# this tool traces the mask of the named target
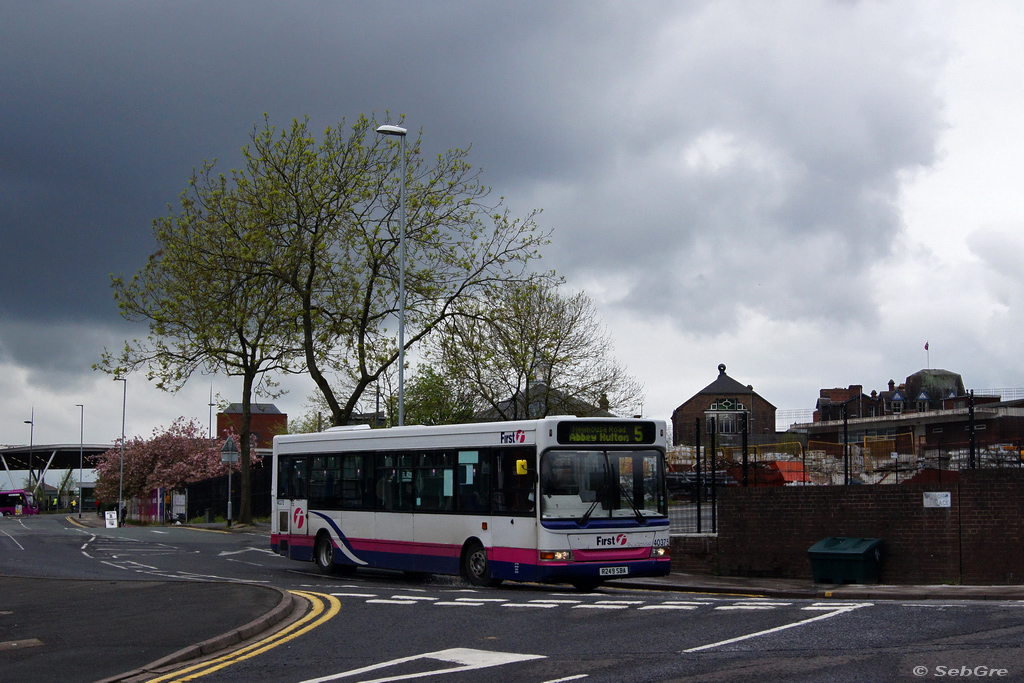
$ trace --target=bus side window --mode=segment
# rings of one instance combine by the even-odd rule
[[[374,490],[372,482],[372,456],[365,454],[347,454],[342,457],[341,481],[340,479],[342,503],[343,509],[372,509],[374,505]]]
[[[376,485],[377,509],[399,511],[412,510],[414,501],[412,455],[385,454],[378,457],[378,465],[376,473]]]
[[[533,448],[515,448],[495,451],[494,512],[529,513],[534,510],[535,503],[534,484],[535,480],[536,456]],[[531,465],[529,474],[517,474],[517,460],[527,460]]]
[[[415,509],[425,511],[449,511],[453,509],[454,495],[454,453],[449,451],[430,451],[418,455],[416,464],[415,477]]]
[[[457,473],[458,509],[465,512],[489,512],[489,495],[491,482],[490,469],[490,453],[486,450],[467,450],[458,452]]]

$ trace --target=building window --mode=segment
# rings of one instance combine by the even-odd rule
[[[898,415],[902,413],[903,407],[903,401],[893,401],[891,405],[893,414]]]
[[[917,401],[917,411],[922,413],[928,411],[928,401]]]

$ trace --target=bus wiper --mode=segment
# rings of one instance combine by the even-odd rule
[[[590,517],[596,508],[600,499],[598,495],[591,504],[588,509],[585,513],[577,522],[578,526],[582,527],[586,525]]]
[[[621,479],[619,482],[619,488],[620,492],[628,501],[633,511],[638,524],[643,525],[647,525],[647,519],[636,505],[632,497],[622,484]]]
[[[596,493],[595,499],[586,512],[577,522],[579,527],[583,527],[588,523],[589,519],[595,510],[601,499],[602,495],[606,494],[610,486],[611,467],[609,462],[607,452],[604,452],[604,476],[602,484],[600,488]]]

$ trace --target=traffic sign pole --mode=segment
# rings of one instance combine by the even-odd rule
[[[222,456],[222,461],[228,464],[228,482],[227,505],[227,525],[231,527],[232,519],[232,476],[231,472],[233,463],[237,462],[239,453],[238,449],[232,436],[229,436],[221,450]]]

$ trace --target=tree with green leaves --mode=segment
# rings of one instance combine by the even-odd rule
[[[399,248],[400,144],[376,133],[377,122],[361,116],[344,136],[343,125],[327,129],[318,143],[308,130],[308,120],[295,120],[287,130],[279,131],[267,121],[253,130],[242,169],[231,173],[239,198],[262,217],[263,230],[248,267],[252,273],[284,283],[289,289],[303,349],[303,368],[318,386],[333,424],[347,424],[367,390],[399,362],[396,333],[399,304]],[[407,148],[407,192],[405,342],[407,350],[493,287],[529,278],[528,268],[548,239],[535,224],[536,211],[518,220],[499,201],[488,202],[490,190],[478,182],[479,173],[468,164],[466,150],[455,149],[439,154],[431,164],[423,158],[419,138]]]
[[[438,425],[453,424],[469,422],[474,419],[474,408],[473,393],[458,382],[440,372],[433,365],[421,364],[411,379],[405,393],[406,424]]]
[[[587,416],[609,412],[633,414],[642,401],[642,386],[613,359],[611,342],[598,317],[592,301],[583,293],[566,296],[559,292],[557,284],[545,279],[516,283],[493,290],[490,298],[449,319],[432,342],[429,356],[440,366],[447,381],[473,392],[478,415],[501,420],[529,419],[559,414]]]
[[[117,353],[105,350],[96,368],[118,377],[140,370],[161,389],[173,392],[181,388],[195,372],[221,373],[242,378],[241,479],[240,522],[251,523],[250,435],[253,394],[272,395],[273,383],[268,373],[292,370],[301,351],[289,288],[282,281],[253,272],[248,266],[261,242],[264,229],[263,216],[240,198],[235,187],[222,175],[213,175],[212,164],[193,174],[188,189],[181,194],[178,212],[154,221],[154,236],[159,249],[133,278],[113,277],[113,290],[123,318],[148,324],[149,337],[129,342]]]

